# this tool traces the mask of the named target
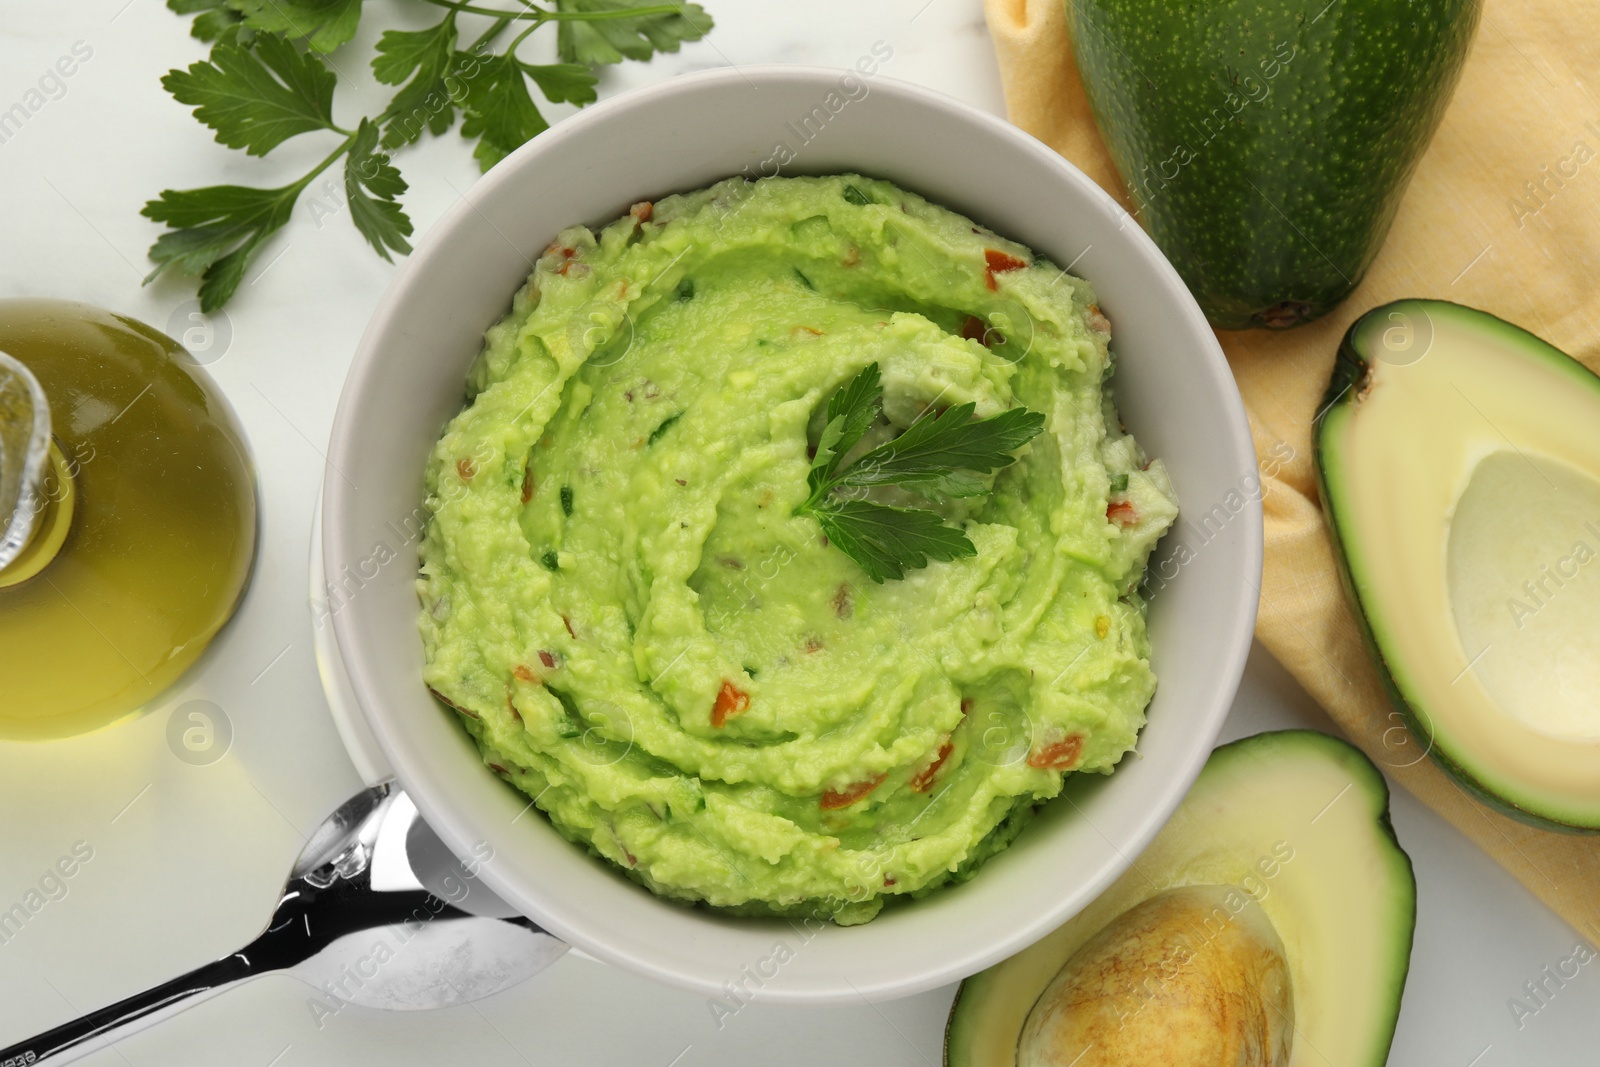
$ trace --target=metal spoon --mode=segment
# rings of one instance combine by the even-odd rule
[[[269,973],[288,972],[320,990],[312,1005],[319,1022],[350,1004],[391,1009],[424,1009],[478,1000],[530,978],[564,954],[568,946],[514,911],[475,878],[476,871],[456,859],[418,816],[408,797],[387,783],[364,790],[342,805],[312,834],[287,882],[272,919],[263,933],[246,947],[170,981],[0,1051],[0,1064],[26,1065],[74,1051],[90,1040],[140,1030],[241,982]]]

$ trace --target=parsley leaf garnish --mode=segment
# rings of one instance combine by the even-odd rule
[[[969,402],[918,419],[900,436],[863,455],[832,483],[843,488],[894,484],[932,497],[981,495],[985,490],[981,481],[963,471],[985,473],[1012,463],[1015,457],[1010,454],[1038,434],[1043,427],[1044,415],[1020,407],[983,419],[974,419],[975,405]]]
[[[392,150],[417,140],[425,129],[436,135],[446,132],[455,122],[455,102],[446,79],[454,59],[457,34],[455,14],[452,10],[438,25],[419,31],[386,30],[378,40],[372,66],[375,78],[382,84],[401,86],[380,118],[384,131],[383,146]]]
[[[195,14],[195,18],[191,28],[191,35],[201,41],[212,42],[225,38],[248,44],[254,32],[243,25],[243,16],[228,6],[227,0],[167,0],[167,6],[174,12],[181,15]]]
[[[319,218],[343,212],[382,258],[409,251],[413,228],[398,199],[408,186],[387,154],[419,140],[424,131],[441,136],[461,121],[462,135],[477,141],[473,154],[485,171],[549,125],[530,91],[530,82],[547,101],[583,106],[596,100],[594,65],[648,57],[658,50],[672,51],[710,31],[711,20],[697,4],[635,0],[519,0],[499,8],[494,0],[426,0],[441,12],[440,22],[421,29],[387,29],[378,36],[371,64],[378,83],[396,88],[384,109],[343,126],[334,121],[334,98],[341,67],[322,57],[353,42],[363,13],[363,0],[166,0],[172,12],[193,16],[191,35],[214,44],[207,60],[168,73],[161,83],[226,145],[260,157],[302,133],[334,134],[341,139],[314,168],[288,184],[266,189],[231,184],[165,192],[145,205],[142,214],[167,226],[148,252],[156,265],[146,282],[173,268],[202,275],[199,292],[203,312],[217,309],[235,295],[253,258],[291,218],[297,201],[322,172],[344,159],[343,204],[336,183],[320,184],[334,203],[314,202]],[[558,25],[559,63],[535,64],[521,60],[517,50],[532,32],[550,22]],[[468,46],[458,41],[458,17],[487,16],[488,27]],[[523,28],[505,44],[497,44],[512,26]]]
[[[893,484],[930,498],[979,496],[987,489],[973,473],[985,474],[1015,462],[1015,452],[1044,429],[1044,415],[1020,407],[975,420],[975,404],[965,403],[922,416],[897,437],[840,466],[882,413],[882,390],[879,366],[874,362],[829,397],[827,417],[808,476],[809,497],[795,512],[814,516],[830,541],[851,557],[874,582],[903,578],[905,570],[922,568],[931,560],[947,561],[976,554],[975,547],[962,531],[945,525],[938,514],[923,509],[894,507],[859,498],[859,490]],[[840,490],[857,490],[857,496],[841,495]]]
[[[878,363],[873,363],[864,368],[854,379],[831,396],[826,411],[827,421],[821,435],[808,480],[812,501],[820,499],[830,485],[842,456],[857,444],[880,414],[882,390]]]
[[[862,500],[835,501],[812,511],[829,540],[857,562],[865,573],[876,582],[903,578],[905,570],[922,568],[931,560],[945,561],[975,555],[976,549],[962,531],[945,525],[937,514],[925,510],[893,507]]]
[[[157,266],[146,279],[147,283],[171,267],[203,275],[199,293],[203,312],[222,306],[237,289],[253,256],[269,236],[287,224],[300,193],[329,165],[362,143],[366,122],[355,132],[343,131],[332,122],[333,74],[316,55],[301,53],[280,37],[260,36],[252,48],[223,39],[212,50],[210,59],[164,77],[163,84],[179,101],[196,105],[196,117],[216,131],[218,142],[262,156],[286,140],[303,133],[328,130],[347,134],[343,145],[295,183],[269,190],[228,184],[183,191],[167,191],[143,207],[143,215],[169,226],[148,253]],[[402,237],[410,232],[410,223],[391,200],[399,176],[383,157],[368,157],[368,167],[381,158],[371,190],[390,202],[388,231],[403,225]]]
[[[390,252],[409,253],[411,248],[406,239],[413,231],[412,224],[395,199],[407,189],[407,184],[385,154],[376,151],[379,139],[378,126],[369,119],[363,119],[349,148],[345,168],[345,191],[353,223],[381,257],[390,261]]]
[[[310,49],[326,54],[353,39],[361,14],[363,0],[227,0],[227,6],[240,14],[246,25],[257,32],[280,35],[293,40],[304,40]]]
[[[307,181],[275,189],[259,189],[234,185],[212,186],[193,190],[164,192],[159,199],[147,203],[141,213],[172,228],[152,245],[149,255],[158,265],[145,279],[147,283],[173,265],[188,273],[204,273],[199,292],[202,311],[210,311],[225,304],[239,286],[249,262],[264,240],[287,223],[295,202]]]
[[[593,102],[598,98],[595,89],[597,78],[590,68],[582,64],[570,63],[535,65],[522,63],[522,70],[533,80],[547,100],[557,103],[568,102],[582,106]]]
[[[233,148],[243,148],[249,155],[264,155],[289,138],[311,131],[336,129],[331,118],[335,77],[316,56],[300,53],[282,38],[265,36],[251,48],[226,41],[215,46],[208,61],[194,63],[185,71],[170,71],[161,83],[180,103],[195,105],[194,117],[215,131],[218,142]]]
[[[596,65],[616,63],[624,59],[646,60],[655,51],[676,52],[681,42],[700,40],[711,27],[711,19],[697,3],[650,3],[645,0],[556,0],[556,8],[566,18],[558,28],[558,53],[563,62]],[[588,19],[571,18],[586,15]]]
[[[464,113],[462,136],[479,140],[473,154],[486,171],[524,142],[542,132],[549,126],[529,94],[524,73],[514,56],[506,55],[480,61],[474,73],[465,80],[466,89],[462,107]]]

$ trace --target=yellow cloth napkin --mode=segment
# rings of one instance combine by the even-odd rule
[[[1546,833],[1501,816],[1465,795],[1398,727],[1341,589],[1317,496],[1308,431],[1328,381],[1337,344],[1354,317],[1376,305],[1400,297],[1435,297],[1481,308],[1530,330],[1600,370],[1600,87],[1585,82],[1600,66],[1600,35],[1592,32],[1590,0],[1489,0],[1456,95],[1409,188],[1386,243],[1365,281],[1343,306],[1320,321],[1286,332],[1219,332],[1249,414],[1265,488],[1265,570],[1257,636],[1355,741],[1396,779],[1476,842],[1544,901],[1593,940],[1600,936],[1600,838]],[[1131,208],[1091,115],[1070,50],[1063,0],[985,0],[1011,121],[1056,149]]]

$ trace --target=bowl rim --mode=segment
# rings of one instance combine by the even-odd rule
[[[1120,859],[1064,895],[1058,907],[1017,923],[1009,937],[953,953],[942,967],[875,983],[852,983],[846,975],[832,989],[768,987],[757,996],[764,1003],[833,1004],[907,996],[963,979],[1029,946],[1073,916],[1119,878],[1167,822],[1205,762],[1233,702],[1253,640],[1263,560],[1262,504],[1259,494],[1250,494],[1238,516],[1244,526],[1241,563],[1249,587],[1230,608],[1234,629],[1221,644],[1205,701],[1192,701],[1185,714],[1200,725],[1194,751],[1144,799],[1135,831],[1112,845]],[[350,510],[339,471],[358,437],[363,392],[385,362],[377,341],[402,305],[413,277],[426,272],[433,252],[478,211],[477,201],[509,182],[527,160],[556,152],[587,127],[648,102],[687,96],[721,85],[745,87],[761,79],[798,79],[832,87],[850,68],[777,63],[722,67],[686,74],[619,93],[562,120],[516,150],[471,185],[427,231],[397,271],[373,311],[351,361],[332,424],[321,501],[323,562],[330,575],[346,561],[338,538]],[[1194,373],[1213,379],[1226,408],[1215,412],[1231,461],[1256,472],[1257,460],[1246,410],[1222,348],[1184,282],[1147,233],[1109,193],[1051,148],[1006,120],[937,90],[881,74],[872,78],[872,92],[901,97],[902,103],[987,127],[1015,149],[1050,168],[1083,200],[1085,210],[1097,210],[1129,237],[1133,251],[1166,283],[1172,313],[1183,318],[1194,339]],[[350,611],[332,613],[333,638],[357,706],[387,762],[432,827],[459,854],[468,854],[471,816],[429,790],[415,791],[413,762],[387,730],[371,676],[377,668],[349,650],[361,648]],[[547,922],[538,889],[501,877],[495,864],[485,864],[480,875],[494,890],[559,936],[605,962],[667,984],[712,997],[724,995],[716,980],[630,953],[607,936],[560,921]],[[682,910],[676,902],[653,897],[650,903],[662,909]]]

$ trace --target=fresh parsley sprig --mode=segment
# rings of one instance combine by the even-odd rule
[[[168,227],[149,250],[156,265],[147,282],[171,268],[203,276],[198,291],[203,312],[222,307],[237,291],[251,262],[271,236],[288,224],[301,194],[328,168],[344,160],[344,208],[361,234],[383,259],[409,252],[413,225],[398,201],[407,186],[389,154],[418,140],[424,132],[442,136],[460,120],[462,136],[476,141],[473,154],[484,171],[549,126],[529,90],[530,82],[548,102],[585,105],[596,100],[594,67],[669,51],[710,31],[712,20],[697,3],[636,0],[549,0],[551,7],[520,0],[509,9],[460,0],[383,0],[389,10],[420,3],[443,9],[439,23],[420,30],[384,30],[370,63],[378,83],[398,87],[382,111],[345,126],[334,121],[334,96],[340,68],[325,58],[354,39],[365,0],[166,0],[171,11],[194,16],[191,34],[214,45],[208,59],[168,73],[161,83],[226,145],[260,157],[300,134],[323,133],[340,137],[327,156],[295,181],[273,188],[223,185],[164,192],[141,212]],[[558,63],[534,65],[517,53],[530,34],[547,23],[556,23]],[[461,19],[488,24],[469,46],[459,42]],[[504,46],[497,41],[518,24],[521,30]]]
[[[842,465],[843,458],[856,447],[881,414],[883,392],[878,363],[872,363],[829,398],[826,420],[808,477],[809,497],[795,512],[815,517],[829,541],[850,556],[874,582],[903,578],[905,570],[922,568],[931,560],[950,560],[975,555],[976,548],[961,530],[945,525],[938,514],[924,509],[894,507],[861,498],[861,492],[872,487],[894,485],[932,499],[979,496],[988,491],[978,476],[1014,463],[1014,453],[1043,429],[1044,415],[1019,407],[982,419],[974,419],[975,405],[969,402],[921,416],[899,436]]]

